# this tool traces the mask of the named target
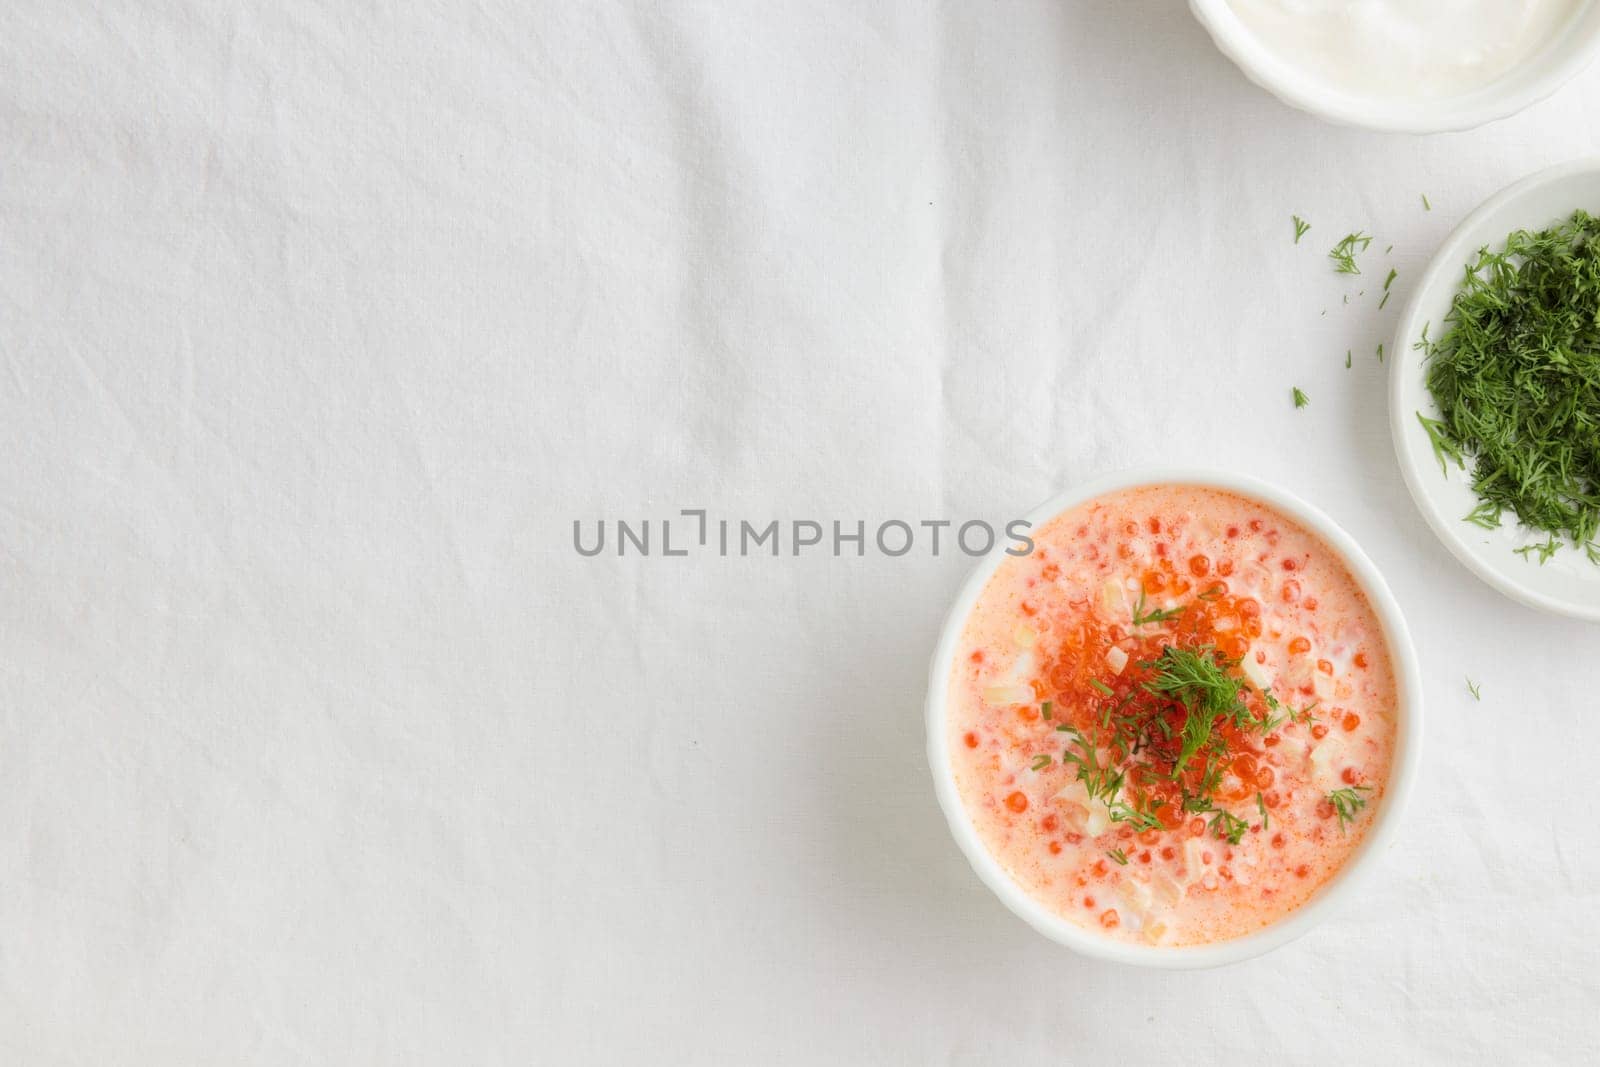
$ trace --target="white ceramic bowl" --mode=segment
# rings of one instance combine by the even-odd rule
[[[1467,567],[1503,594],[1536,608],[1600,622],[1600,569],[1580,552],[1566,547],[1544,564],[1514,553],[1514,549],[1545,538],[1531,536],[1508,515],[1501,528],[1487,531],[1463,520],[1478,502],[1470,487],[1470,474],[1451,463],[1443,474],[1416,413],[1437,419],[1439,411],[1427,389],[1425,360],[1416,346],[1426,325],[1435,341],[1443,335],[1445,317],[1467,266],[1481,247],[1503,247],[1507,235],[1518,229],[1540,230],[1567,218],[1578,207],[1600,216],[1600,158],[1560,165],[1522,180],[1489,199],[1459,225],[1432,260],[1401,315],[1393,344],[1390,374],[1391,428],[1401,471],[1417,505],[1440,540]]]
[[[1115,962],[1170,969],[1220,966],[1262,954],[1299,937],[1354,895],[1362,879],[1370,873],[1393,840],[1419,769],[1423,711],[1419,667],[1401,611],[1386,583],[1352,538],[1320,511],[1291,494],[1250,477],[1192,469],[1150,468],[1123,472],[1083,484],[1048,501],[1027,516],[1035,528],[1069,508],[1109,492],[1141,485],[1173,484],[1215,487],[1262,501],[1304,526],[1337,551],[1368,597],[1386,635],[1397,688],[1397,742],[1385,795],[1365,838],[1349,860],[1311,900],[1275,924],[1241,938],[1199,946],[1167,947],[1119,943],[1069,921],[1032,898],[1007,874],[981,840],[961,799],[952,770],[947,741],[947,699],[952,662],[965,622],[1005,555],[1001,546],[982,561],[966,581],[944,625],[932,662],[926,716],[928,754],[938,799],[955,840],[982,881],[1017,915],[1050,939],[1087,956]]]
[[[1295,107],[1335,123],[1389,132],[1426,133],[1465,130],[1511,115],[1547,97],[1585,67],[1600,50],[1600,0],[1588,0],[1551,43],[1490,85],[1466,94],[1433,99],[1375,99],[1343,93],[1310,76],[1291,61],[1269,49],[1235,14],[1227,0],[1190,0],[1193,13],[1208,30],[1219,49],[1234,62],[1250,80]]]

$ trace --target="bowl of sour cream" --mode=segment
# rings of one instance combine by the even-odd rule
[[[1219,47],[1253,81],[1291,105],[1336,123],[1385,131],[1423,133],[1467,129],[1508,116],[1548,96],[1584,68],[1600,48],[1600,0],[1191,0],[1191,9]]]

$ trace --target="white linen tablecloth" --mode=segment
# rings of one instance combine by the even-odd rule
[[[1417,138],[1335,129],[1284,107],[1243,80],[1174,0],[927,3],[243,3],[11,0],[0,8],[0,914],[0,1062],[20,1064],[1579,1062],[1600,1042],[1600,833],[1592,812],[1600,629],[1517,607],[1457,567],[1420,521],[1391,458],[1383,367],[1376,359],[1423,264],[1452,225],[1488,194],[1535,168],[1600,150],[1600,69],[1519,117],[1470,134]],[[1366,545],[1409,613],[1429,692],[1425,772],[1400,840],[1357,904],[1288,949],[1217,973],[1146,973],[1080,960],[1032,933],[978,884],[942,825],[923,757],[922,698],[933,637],[970,561],[957,554],[580,557],[572,520],[674,518],[684,507],[749,521],[1011,518],[1076,480],[1152,461],[1218,465],[1270,478],[1319,503]],[[1358,228],[1376,237],[1360,280],[1333,274],[1325,251]],[[1376,293],[1392,262],[1396,297],[1380,312]]]

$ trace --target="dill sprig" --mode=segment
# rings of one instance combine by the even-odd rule
[[[1208,827],[1215,835],[1233,845],[1239,844],[1248,828],[1248,822],[1224,810],[1218,809],[1208,822]]]
[[[1293,215],[1292,220],[1294,228],[1294,243],[1299,244],[1302,237],[1308,232],[1311,227],[1307,222],[1297,215]]]
[[[1336,790],[1328,794],[1328,799],[1339,819],[1341,832],[1345,832],[1348,823],[1354,819],[1357,813],[1366,807],[1367,799],[1360,794],[1371,790],[1368,786],[1355,786]]]
[[[1146,599],[1145,592],[1141,589],[1138,602],[1133,611],[1132,622],[1135,627],[1147,624],[1164,622],[1177,617],[1182,614],[1184,609],[1182,605],[1171,609],[1153,609],[1148,612],[1145,611]]]
[[[1517,550],[1527,558],[1536,552],[1543,563],[1566,541],[1586,550],[1591,560],[1600,564],[1600,299],[1600,220],[1580,210],[1564,222],[1540,232],[1518,231],[1509,235],[1501,252],[1483,248],[1466,271],[1446,319],[1447,331],[1436,343],[1424,336],[1418,345],[1427,361],[1427,386],[1440,412],[1439,420],[1418,416],[1442,469],[1447,457],[1463,469],[1471,458],[1471,486],[1481,501],[1467,519],[1488,529],[1498,526],[1506,512],[1548,539]]]
[[[1300,409],[1306,407],[1309,403],[1309,397],[1298,387],[1293,387],[1292,392],[1292,398],[1295,409]]]
[[[1106,852],[1107,856],[1120,865],[1128,865],[1129,860],[1125,852],[1122,848],[1115,848]]]
[[[1372,242],[1372,238],[1360,231],[1346,235],[1329,251],[1329,258],[1334,261],[1336,273],[1358,275],[1362,272],[1355,259],[1356,255],[1365,252]]]
[[[1469,692],[1476,701],[1481,701],[1481,693],[1479,684],[1474,682],[1469,675],[1466,679],[1466,686]]]

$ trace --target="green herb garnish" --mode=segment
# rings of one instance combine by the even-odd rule
[[[1242,818],[1219,809],[1215,799],[1232,759],[1238,732],[1268,732],[1284,719],[1267,711],[1281,708],[1270,694],[1256,692],[1237,671],[1238,664],[1208,645],[1189,648],[1165,645],[1154,659],[1137,661],[1133,683],[1116,701],[1105,700],[1082,728],[1065,722],[1053,728],[1068,737],[1058,762],[1073,769],[1090,800],[1104,805],[1110,820],[1139,832],[1167,830],[1168,826],[1161,814],[1173,782],[1181,794],[1180,811],[1207,814],[1213,834],[1237,844],[1248,827]],[[1113,695],[1110,687],[1094,678],[1089,683],[1104,695]],[[1051,756],[1034,757],[1035,771],[1050,765]],[[1141,603],[1138,618],[1148,617]]]
[[[1247,821],[1223,810],[1217,810],[1209,821],[1208,826],[1217,837],[1224,839],[1230,844],[1236,845],[1240,843],[1244,834],[1248,829]]]
[[[1437,420],[1417,414],[1443,469],[1446,455],[1464,468],[1471,458],[1471,485],[1481,502],[1468,518],[1480,526],[1498,525],[1503,512],[1510,511],[1523,526],[1549,537],[1518,550],[1525,557],[1537,552],[1543,563],[1565,542],[1585,549],[1592,560],[1600,554],[1600,289],[1600,220],[1580,210],[1566,221],[1539,232],[1517,231],[1509,235],[1501,252],[1483,248],[1465,272],[1446,319],[1447,330],[1437,343],[1424,336],[1418,345],[1427,363],[1427,386],[1440,412]]]
[[[1130,861],[1122,848],[1116,848],[1106,852],[1107,856],[1120,865],[1127,865]]]
[[[1157,623],[1167,621],[1182,614],[1184,609],[1181,605],[1171,609],[1155,609],[1145,613],[1146,596],[1141,588],[1139,599],[1133,613],[1132,624],[1137,627],[1150,623]]]
[[[1427,433],[1435,457],[1441,468],[1441,473],[1448,474],[1446,458],[1453,459],[1463,470],[1465,466],[1462,453],[1450,437],[1448,427],[1441,421],[1427,418],[1417,411],[1417,418]],[[1494,525],[1498,525],[1499,508],[1494,510]]]
[[[1053,762],[1052,756],[1048,754],[1040,754],[1034,760],[1031,767],[1032,771],[1038,771],[1049,765]]]
[[[1481,701],[1481,692],[1478,684],[1473,681],[1469,676],[1465,679],[1467,689],[1476,701]]]
[[[1270,829],[1270,818],[1262,793],[1257,792],[1256,797],[1257,807],[1262,819],[1262,829],[1265,831]]]
[[[1304,408],[1309,402],[1309,397],[1299,387],[1294,387],[1292,391],[1292,397],[1295,409]]]
[[[1355,259],[1356,255],[1366,251],[1373,239],[1362,231],[1345,235],[1329,252],[1329,258],[1334,261],[1336,273],[1357,275],[1362,272]]]
[[[1526,559],[1530,558],[1533,553],[1538,553],[1540,566],[1544,565],[1558,550],[1560,546],[1552,533],[1545,541],[1523,546],[1513,550],[1516,554],[1522,555]],[[1476,509],[1473,515],[1477,514]]]
[[[1425,193],[1421,194],[1421,198],[1425,211],[1431,211],[1431,206],[1429,199]]]
[[[1296,214],[1292,218],[1295,233],[1294,238],[1294,243],[1298,244],[1303,236],[1310,230],[1311,226]]]
[[[1355,815],[1367,806],[1367,799],[1359,794],[1370,791],[1370,787],[1357,786],[1336,790],[1328,794],[1328,799],[1339,819],[1341,832],[1345,832],[1347,824],[1354,819]]]
[[[1052,719],[1053,715],[1053,702],[1046,700],[1041,703],[1041,715],[1044,720],[1048,721]]]

